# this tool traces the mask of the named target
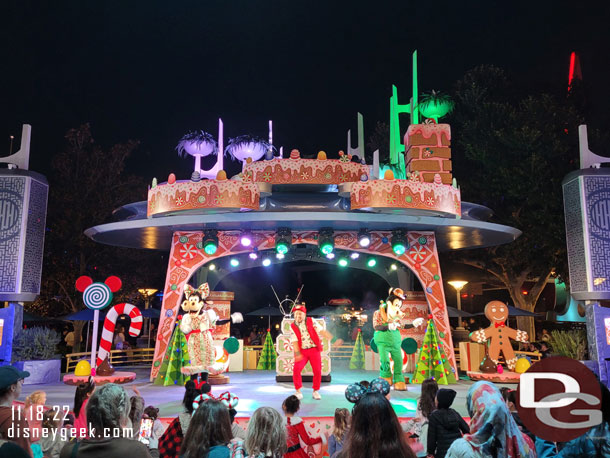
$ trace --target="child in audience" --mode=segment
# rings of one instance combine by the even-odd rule
[[[427,445],[428,421],[430,415],[435,409],[435,401],[438,390],[438,384],[432,377],[422,382],[421,394],[417,406],[415,418],[411,419],[402,426],[403,430],[407,433],[410,445],[416,453],[426,450]]]
[[[181,445],[190,423],[193,411],[193,402],[198,395],[202,394],[193,381],[190,380],[185,383],[185,392],[182,403],[185,411],[181,413],[172,421],[167,429],[159,439],[158,448],[160,455],[164,457],[176,457],[180,455]],[[209,385],[203,384],[202,388],[207,386],[209,389]]]
[[[342,449],[344,439],[347,433],[349,426],[350,415],[348,409],[344,408],[338,408],[335,410],[334,423],[334,429],[328,441],[328,453],[331,458],[335,457]]]
[[[242,428],[236,423],[235,422],[235,418],[237,414],[237,412],[234,408],[230,408],[229,411],[231,423],[231,430],[233,435],[233,439],[244,440],[246,439],[246,431]]]
[[[40,390],[35,391],[25,398],[25,407],[24,416],[28,423],[30,430],[30,438],[32,443],[39,441],[41,437],[42,421],[43,415],[45,408],[44,406],[46,402],[46,393]]]
[[[324,441],[323,437],[311,438],[307,432],[300,417],[295,416],[300,407],[300,401],[294,394],[284,400],[282,408],[286,417],[287,451],[283,458],[308,458],[307,454],[301,447],[301,440],[308,445],[312,445],[320,443]]]
[[[61,450],[67,442],[67,432],[63,430],[64,423],[63,418],[66,412],[56,409],[49,409],[43,415],[41,426],[42,435],[39,443],[45,458],[59,458]]]
[[[450,408],[457,393],[451,389],[441,389],[437,391],[436,400],[436,405],[437,409],[431,413],[428,419],[427,450],[428,455],[432,455],[436,458],[445,458],[447,451],[455,440],[462,437],[462,434],[469,433],[469,427],[458,412]]]
[[[76,389],[74,401],[74,408],[73,410],[75,417],[74,425],[76,437],[83,438],[88,437],[88,434],[84,432],[88,427],[86,408],[88,402],[95,389],[95,383],[92,377],[85,383],[79,384]]]
[[[516,391],[503,386],[500,391],[504,400],[506,403],[513,418],[522,432],[526,434],[535,442],[535,437],[526,427],[521,420],[517,411],[516,404]]]
[[[147,406],[144,410],[143,418],[145,418],[153,420],[153,424],[151,436],[150,436],[148,445],[152,458],[159,457],[159,453],[158,446],[160,437],[164,434],[165,428],[161,422],[158,417],[159,409],[152,406]]]

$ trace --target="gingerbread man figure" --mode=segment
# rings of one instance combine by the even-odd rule
[[[526,332],[519,330],[506,327],[505,323],[509,315],[508,307],[502,301],[491,301],[485,307],[485,316],[491,321],[491,326],[485,329],[481,329],[470,334],[471,340],[480,343],[485,343],[488,339],[489,358],[498,364],[498,356],[502,353],[509,369],[513,370],[517,360],[511,345],[510,338],[519,342],[527,342],[528,336]]]

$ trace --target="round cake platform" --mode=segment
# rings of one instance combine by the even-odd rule
[[[130,382],[136,379],[136,373],[130,372],[122,372],[118,371],[113,374],[109,376],[94,376],[93,379],[96,385],[103,385],[107,383],[111,383],[122,384]],[[76,376],[73,374],[66,374],[63,379],[63,383],[70,385],[76,385],[87,382],[89,380],[89,376]]]
[[[478,381],[482,380],[497,383],[518,383],[520,378],[521,374],[514,372],[509,371],[505,371],[501,374],[497,373],[485,373],[472,371],[468,371],[467,374],[472,380]]]
[[[209,375],[208,378],[208,383],[211,385],[219,385],[228,384],[230,380],[229,376],[218,374],[220,375]]]

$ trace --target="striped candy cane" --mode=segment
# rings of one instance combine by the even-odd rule
[[[122,303],[116,305],[109,310],[104,321],[103,331],[100,344],[100,348],[97,356],[96,367],[98,367],[109,354],[112,346],[112,341],[116,323],[117,320],[120,315],[127,314],[131,320],[129,331],[129,335],[134,337],[139,335],[143,324],[143,318],[138,308],[131,304]]]

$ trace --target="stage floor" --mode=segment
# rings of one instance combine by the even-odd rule
[[[239,397],[238,417],[248,417],[260,406],[271,406],[281,411],[281,406],[284,399],[295,392],[291,383],[275,383],[275,371],[265,371],[250,370],[242,372],[229,372],[230,384],[213,386],[212,393],[217,395],[225,391],[230,391]],[[350,370],[346,368],[335,368],[332,373],[332,383],[322,383],[320,391],[323,400],[317,401],[312,398],[311,382],[305,382],[302,390],[304,397],[299,415],[303,417],[323,417],[334,416],[335,407],[345,407],[351,410],[352,405],[345,399],[344,392],[348,384],[364,380],[371,380],[379,375],[376,371]],[[145,368],[121,368],[121,370],[130,370],[137,373],[136,381],[123,385],[132,396],[132,387],[137,387],[147,406],[152,405],[159,408],[161,417],[173,417],[182,411],[181,401],[184,393],[184,388],[179,386],[169,386],[165,387],[153,385],[149,380],[150,369]],[[43,385],[24,385],[20,401],[24,400],[27,395],[37,390],[44,390],[47,394],[47,406],[65,406],[73,407],[75,387],[59,383]],[[401,417],[411,417],[415,415],[417,401],[422,385],[410,384],[405,392],[391,391],[391,401],[397,414]],[[466,398],[469,387],[475,382],[460,379],[458,383],[446,387],[456,390],[457,395],[452,407],[463,416],[468,416],[466,405]],[[515,384],[505,386],[516,388]]]

